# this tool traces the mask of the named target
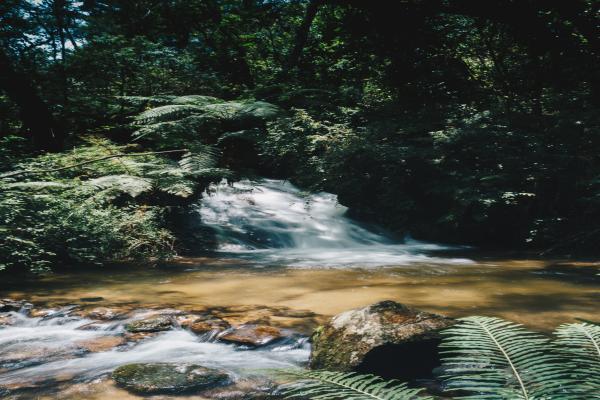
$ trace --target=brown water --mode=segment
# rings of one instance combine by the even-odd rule
[[[78,303],[80,298],[103,297],[98,305],[129,303],[141,307],[159,306],[182,307],[281,306],[297,310],[309,310],[324,316],[330,316],[345,310],[389,299],[429,311],[445,314],[454,317],[477,315],[497,316],[522,323],[534,329],[550,330],[562,323],[577,319],[600,320],[600,263],[549,260],[505,259],[476,257],[473,263],[460,265],[423,263],[396,267],[374,268],[305,269],[278,267],[259,268],[254,265],[245,265],[238,260],[201,258],[180,260],[172,265],[161,268],[140,268],[124,267],[120,270],[98,271],[51,275],[36,281],[18,284],[9,282],[0,285],[0,293],[3,297],[22,298],[34,302],[57,304]]]

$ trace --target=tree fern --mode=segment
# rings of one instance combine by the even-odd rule
[[[214,97],[210,96],[198,95],[186,95],[177,97],[172,100],[172,104],[184,104],[199,105],[199,106],[216,103],[222,101]]]
[[[140,124],[151,124],[159,122],[172,120],[188,116],[197,113],[202,113],[204,108],[193,105],[165,105],[158,107],[149,109],[135,117],[135,123]]]
[[[595,393],[595,398],[600,398],[600,326],[588,323],[572,323],[559,326],[554,333],[557,338],[555,342],[558,349],[576,364],[576,368],[571,370],[575,378],[584,389],[589,393]]]
[[[449,389],[468,393],[462,398],[473,399],[522,399],[526,400],[560,398],[560,399],[577,398],[574,379],[569,373],[564,359],[552,351],[549,339],[525,329],[519,325],[496,318],[482,317],[468,317],[460,319],[461,323],[442,332],[445,337],[441,345],[445,357],[444,366]]]
[[[283,386],[281,390],[285,398],[306,398],[318,400],[399,400],[422,399],[433,399],[430,397],[421,395],[422,389],[407,388],[407,384],[392,380],[387,380],[371,375],[325,371],[285,371],[286,375],[298,380],[297,382]]]

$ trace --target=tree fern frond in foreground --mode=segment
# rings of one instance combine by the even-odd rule
[[[441,345],[444,356],[444,366],[449,390],[458,390],[468,394],[461,398],[474,399],[582,399],[581,394],[584,390],[572,374],[572,362],[562,357],[553,349],[550,340],[540,334],[528,331],[520,325],[496,318],[474,316],[461,319],[461,323],[443,332],[445,337]]]
[[[404,383],[392,380],[387,380],[371,375],[326,371],[285,371],[284,374],[300,381],[282,387],[282,393],[287,399],[302,398],[321,400],[393,400],[432,399],[431,397],[420,395],[424,390],[410,388]]]
[[[559,326],[554,333],[557,338],[555,341],[559,351],[574,362],[573,374],[575,379],[579,382],[579,386],[583,387],[587,392],[595,394],[590,398],[600,398],[600,326],[588,323],[573,323]]]

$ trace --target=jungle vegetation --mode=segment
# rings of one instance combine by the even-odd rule
[[[590,0],[487,0],[405,0],[393,2],[317,0],[3,0],[0,9],[0,269],[42,271],[72,264],[96,264],[129,259],[157,260],[211,245],[211,234],[186,227],[186,210],[211,182],[248,176],[283,177],[308,190],[325,190],[336,194],[357,218],[381,224],[401,237],[406,232],[420,239],[504,249],[533,250],[541,254],[598,254],[600,211],[600,68],[597,1]]]

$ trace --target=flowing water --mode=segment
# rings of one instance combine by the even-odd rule
[[[269,369],[304,365],[310,350],[305,338],[296,336],[289,340],[254,350],[222,343],[209,336],[198,336],[179,328],[138,340],[123,340],[125,323],[166,307],[189,311],[210,310],[233,324],[257,321],[307,334],[329,316],[348,309],[390,299],[426,310],[451,316],[478,315],[500,316],[545,331],[576,318],[598,320],[600,290],[599,263],[501,257],[477,252],[472,249],[438,245],[394,238],[379,229],[359,224],[345,216],[346,209],[330,194],[305,194],[285,181],[266,180],[215,185],[197,207],[198,220],[213,229],[219,241],[219,249],[209,257],[179,259],[158,268],[127,266],[46,276],[31,282],[11,281],[0,282],[0,296],[25,299],[53,310],[42,315],[30,316],[16,312],[0,314],[12,322],[0,330],[0,398],[4,387],[40,386],[37,392],[16,392],[15,398],[59,399],[125,399],[137,397],[115,387],[107,376],[116,366],[128,363],[162,361],[191,362],[226,370],[240,382],[265,373]],[[88,328],[93,321],[73,310],[101,306],[128,309],[127,317]],[[90,348],[90,344],[109,343],[105,348]]]

